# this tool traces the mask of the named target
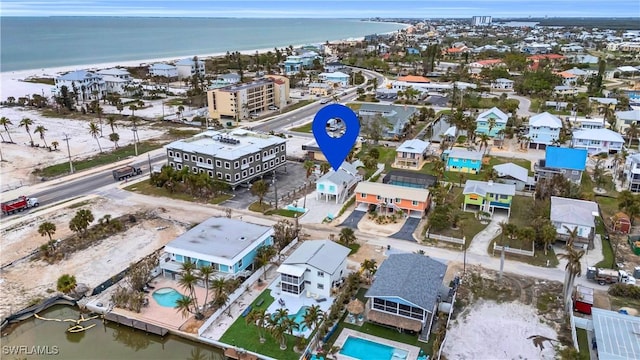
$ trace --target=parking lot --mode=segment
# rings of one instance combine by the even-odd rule
[[[272,182],[273,178],[270,174],[264,177],[265,182],[270,183],[269,191],[263,199],[264,202],[271,202],[275,203],[275,191],[277,188],[278,198],[281,199],[289,192],[296,188],[303,186],[306,178],[306,172],[303,167],[303,163],[288,161],[286,167],[286,173],[284,167],[278,169],[276,176],[276,181],[275,188]],[[250,189],[245,186],[239,186],[234,192],[234,197],[231,199],[222,203],[221,205],[235,209],[246,209],[249,205],[258,200],[256,196],[252,195]],[[282,208],[283,203],[277,204]]]

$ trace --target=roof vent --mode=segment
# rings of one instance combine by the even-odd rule
[[[238,239],[241,241],[245,241],[246,239],[246,237],[242,236]]]

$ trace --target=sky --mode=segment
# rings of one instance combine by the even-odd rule
[[[392,0],[353,0],[323,1],[307,0],[285,1],[253,1],[239,0],[229,1],[207,0],[1,0],[0,5],[0,15],[5,16],[147,16],[170,17],[229,17],[252,18],[352,18],[382,17],[429,18],[437,17],[458,18],[465,18],[477,15],[500,17],[640,17],[640,0],[634,0],[445,0],[396,1]]]

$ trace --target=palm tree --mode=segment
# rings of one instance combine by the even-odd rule
[[[486,171],[484,175],[484,180],[487,181],[494,181],[497,179],[498,175],[495,169],[491,168]]]
[[[629,146],[630,148],[632,139],[637,138],[640,134],[640,128],[636,122],[632,122],[629,126],[625,131],[625,132],[629,139],[628,148]]]
[[[204,306],[208,305],[207,304],[209,293],[209,287],[211,283],[211,278],[215,271],[214,270],[212,266],[208,265],[204,265],[199,268],[199,273],[200,277],[204,284],[205,288],[205,297],[203,301]]]
[[[112,133],[114,133],[117,126],[115,116],[111,115],[107,117],[107,125],[109,125],[112,131]]]
[[[565,280],[563,288],[563,293],[565,304],[565,311],[569,312],[570,305],[571,301],[571,296],[573,289],[573,285],[576,277],[579,277],[581,274],[581,258],[586,253],[582,250],[578,251],[572,247],[566,246],[567,254],[560,254],[559,258],[568,260],[565,269]]]
[[[492,118],[490,118],[487,123],[488,127],[488,133],[487,135],[491,136],[491,132],[493,128],[495,128],[497,124],[496,119]]]
[[[557,231],[555,227],[551,224],[547,223],[542,226],[541,233],[541,239],[544,244],[544,251],[545,257],[547,254],[549,245],[553,243],[556,239],[557,235]]]
[[[132,104],[132,105],[129,106],[129,110],[131,110],[131,116],[134,116],[135,109],[136,111],[138,108],[137,106]]]
[[[195,275],[196,264],[190,261],[185,261],[182,265],[178,282],[179,285],[189,293],[176,301],[176,308],[185,316],[189,314],[194,314],[197,320],[201,320],[204,316],[201,312],[195,292],[195,287],[200,279]]]
[[[480,134],[478,139],[478,143],[480,146],[480,151],[484,145],[485,150],[484,153],[486,154],[488,150],[489,140],[490,142],[490,136],[484,133],[483,133],[481,134]]]
[[[34,135],[35,133],[39,134],[41,140],[43,140],[45,147],[49,147],[48,146],[45,139],[45,135],[44,135],[47,130],[43,125],[38,125],[34,130]]]
[[[271,335],[273,336],[275,340],[279,342],[281,350],[287,350],[286,331],[287,331],[280,321],[274,316],[268,320],[268,329]],[[277,309],[280,311],[281,309]]]
[[[264,271],[264,280],[266,280],[266,274],[267,268],[266,266],[277,252],[275,248],[270,245],[265,246],[261,246],[257,251],[255,259],[256,263],[256,267],[259,268],[263,267]]]
[[[306,178],[307,182],[309,178],[313,173],[314,168],[315,170],[315,165],[312,161],[308,160],[307,160],[303,163],[303,167],[305,170]]]
[[[331,165],[327,162],[322,162],[320,165],[320,171],[323,175],[327,173],[331,169]]]
[[[181,314],[184,317],[188,316],[188,315],[193,313],[193,308],[195,308],[193,298],[186,296],[182,296],[176,300],[176,304],[175,307]]]
[[[262,205],[264,197],[268,191],[269,189],[269,185],[266,181],[262,180],[258,180],[252,184],[250,190],[253,195],[258,197],[259,199],[259,204]]]
[[[89,133],[97,142],[99,146],[99,150],[101,154],[102,153],[102,149],[99,141],[99,137],[100,131],[98,127],[94,122],[90,122],[89,125]]]
[[[97,116],[98,116],[100,127],[100,134],[101,138],[103,136],[102,127],[102,118],[103,110],[101,106],[97,103],[94,110]]]
[[[7,119],[9,118],[2,116],[4,117],[0,117],[0,125],[2,125],[7,133],[9,137],[10,142],[13,143],[13,141],[10,135],[10,133],[8,127],[9,125],[13,125],[13,124],[10,119]]]
[[[567,247],[573,247],[574,242],[578,237],[578,227],[576,226],[572,229],[565,225],[563,226],[567,233],[568,238],[566,244]]]
[[[225,278],[219,277],[212,281],[212,290],[214,291],[213,302],[218,308],[222,308],[229,300],[229,294],[228,289],[230,284]],[[230,314],[231,307],[228,308]]]
[[[353,243],[357,241],[357,237],[356,237],[353,229],[351,228],[346,227],[342,229],[341,230],[339,236],[339,241],[346,246],[348,246]]]
[[[75,276],[67,274],[64,274],[58,278],[57,283],[57,287],[56,285],[57,290],[66,294],[70,293],[71,292],[75,289],[77,284]]]
[[[55,151],[56,149],[57,151],[58,145],[59,147],[59,143],[58,141],[54,141],[53,140],[52,145]]]
[[[52,235],[55,234],[56,230],[56,225],[50,222],[43,222],[43,223],[39,225],[38,232],[41,236],[48,236],[50,241],[52,240]]]
[[[323,318],[323,313],[318,305],[312,305],[306,309],[305,313],[303,317],[303,322],[304,326],[308,328],[311,331],[317,327]]]
[[[360,270],[361,268],[361,272],[365,273],[366,275],[365,274],[367,280],[370,280],[377,270],[377,264],[375,260],[373,259],[365,259],[361,265]]]
[[[120,139],[119,134],[117,133],[111,133],[109,136],[109,140],[113,142],[116,149],[118,148],[118,142]]]
[[[31,141],[31,146],[33,146],[33,140],[30,131],[30,126],[34,124],[32,120],[28,118],[24,118],[20,121],[19,126],[20,127],[24,127],[25,129],[25,130],[29,136]]]
[[[253,309],[247,316],[245,320],[247,324],[253,323],[258,329],[259,341],[260,343],[264,343],[266,341],[265,336],[265,329],[268,322],[271,318],[270,314],[266,313],[266,309]]]
[[[437,159],[433,161],[433,171],[436,176],[437,183],[439,183],[444,174],[445,170],[445,165],[444,161],[440,159]]]

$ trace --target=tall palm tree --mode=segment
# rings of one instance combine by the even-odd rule
[[[195,287],[199,281],[199,277],[195,274],[196,264],[188,260],[187,262],[183,263],[181,268],[180,275],[178,282],[179,285],[188,292],[188,295],[184,296],[176,302],[176,308],[185,316],[190,313],[195,315],[196,319],[201,319],[205,316],[201,312],[197,299],[195,291]]]
[[[102,125],[102,120],[103,108],[97,103],[94,110],[97,116],[98,116],[100,128],[100,134],[101,138],[103,136]]]
[[[113,142],[116,149],[118,148],[118,142],[120,139],[119,134],[114,132],[109,135],[109,140]]]
[[[129,106],[129,110],[131,110],[131,116],[134,116],[135,110],[139,109],[138,108],[137,106],[132,104],[132,105]]]
[[[211,287],[214,292],[213,298],[213,302],[217,307],[221,308],[226,305],[229,300],[229,282],[225,278],[219,277],[212,281]],[[231,307],[228,308],[230,314]]]
[[[307,160],[303,163],[303,167],[305,170],[306,179],[308,182],[309,177],[313,174],[313,170],[315,169],[315,165],[311,160]]]
[[[572,247],[566,246],[567,254],[560,254],[559,258],[568,260],[565,269],[565,279],[563,289],[563,293],[565,305],[565,311],[568,312],[570,307],[571,300],[571,296],[573,289],[573,285],[575,281],[575,278],[580,276],[582,271],[581,264],[581,259],[585,253],[583,250],[577,251]]]
[[[303,317],[303,322],[304,326],[308,328],[311,331],[317,327],[323,318],[323,313],[318,305],[312,305],[306,309],[305,313]]]
[[[492,118],[490,118],[487,123],[488,127],[488,135],[491,136],[491,132],[497,125],[496,119]]]
[[[270,314],[265,311],[267,310],[263,308],[261,309],[257,308],[252,310],[247,316],[245,320],[247,324],[253,323],[258,329],[259,341],[260,343],[264,343],[266,341],[265,336],[265,329],[268,323],[271,318]]]
[[[94,122],[90,122],[89,125],[89,133],[97,142],[99,146],[99,150],[101,154],[102,153],[102,149],[99,140],[100,131],[98,127]]]
[[[274,315],[274,317],[270,318],[268,322],[268,329],[270,333],[274,338],[280,345],[280,350],[286,350],[287,348],[286,333],[287,329],[283,325],[279,319],[276,319]],[[281,308],[277,310],[282,310]]]
[[[38,125],[34,130],[34,134],[39,134],[41,140],[43,140],[45,147],[49,147],[48,146],[45,139],[45,134],[47,130],[43,125]]]
[[[209,294],[209,290],[211,283],[211,278],[215,271],[212,266],[208,265],[204,265],[199,268],[199,276],[205,287],[205,297],[203,301],[203,305],[207,307],[207,303]]]
[[[7,134],[9,137],[10,142],[13,143],[8,128],[8,126],[13,124],[10,119],[7,119],[9,118],[3,116],[3,117],[0,118],[0,125],[2,125],[7,133]],[[4,139],[3,140],[4,142]]]
[[[34,121],[26,117],[22,119],[19,124],[19,127],[24,127],[26,131],[30,138],[31,142],[30,142],[33,147],[33,140],[30,131],[30,126],[34,124],[33,122]]]
[[[370,280],[377,270],[377,264],[375,260],[373,259],[365,259],[361,265],[360,270],[367,275],[364,276],[366,276],[367,280]]]
[[[436,179],[438,183],[439,183],[444,174],[446,167],[444,161],[440,159],[437,159],[433,161],[433,171],[436,176]]]
[[[323,175],[327,173],[331,168],[330,164],[327,162],[322,162],[320,165],[320,171]]]
[[[625,131],[625,132],[629,139],[628,146],[629,148],[631,145],[632,139],[637,138],[640,134],[640,128],[636,122],[632,122],[629,126]]]
[[[483,133],[479,135],[478,142],[481,151],[484,145],[485,150],[484,153],[486,154],[488,150],[489,140],[490,142],[490,136],[487,134]]]
[[[39,225],[38,232],[41,236],[48,236],[50,241],[52,240],[52,235],[55,234],[56,230],[56,225],[50,222],[44,222]]]
[[[111,115],[109,116],[107,116],[107,125],[109,125],[112,131],[112,133],[114,133],[117,126],[116,120],[115,116]]]
[[[574,243],[574,242],[578,237],[578,227],[576,226],[572,229],[565,225],[563,226],[567,233],[568,237],[566,244],[567,247],[573,247]]]

